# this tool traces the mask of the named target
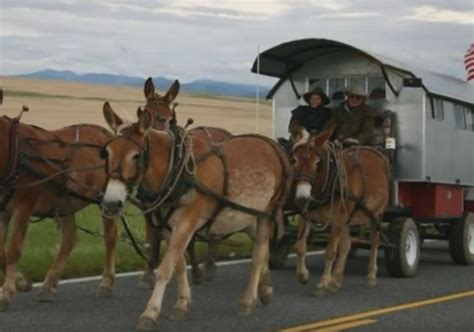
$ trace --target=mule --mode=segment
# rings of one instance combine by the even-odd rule
[[[5,250],[5,244],[7,239],[9,222],[10,217],[6,211],[4,211],[3,206],[4,205],[2,196],[0,193],[0,284],[3,284],[4,280],[4,273],[6,265]],[[15,161],[8,158],[5,154],[4,157],[0,159],[0,174],[2,174],[0,181],[0,189],[6,185],[13,180],[7,170],[11,168],[11,164]],[[31,281],[26,278],[20,271],[17,271],[15,279],[16,289],[19,291],[30,291],[32,287]],[[3,102],[3,91],[4,90],[0,89],[0,106]],[[4,139],[8,139],[8,134],[4,136]]]
[[[220,145],[226,160],[225,165],[212,152],[212,148],[208,143],[181,130],[184,145],[180,149],[184,159],[176,165],[171,162],[176,146],[176,132],[153,130],[153,114],[146,109],[137,122],[122,130],[120,135],[111,140],[105,147],[106,169],[109,178],[103,201],[103,207],[109,214],[121,214],[128,193],[139,184],[151,191],[162,192],[164,185],[174,207],[169,219],[170,235],[168,248],[155,272],[156,280],[154,290],[145,310],[140,317],[137,328],[141,330],[154,329],[160,312],[165,289],[175,269],[178,286],[178,299],[174,307],[172,318],[182,318],[187,315],[191,301],[191,292],[186,275],[184,251],[195,233],[204,228],[207,233],[218,236],[233,233],[255,225],[256,229],[256,239],[252,255],[251,275],[247,289],[240,303],[242,314],[251,314],[258,299],[267,304],[274,290],[269,279],[268,262],[268,246],[274,219],[282,223],[281,207],[289,189],[290,165],[283,151],[272,141],[262,136],[254,135],[235,136]],[[116,115],[105,116],[106,121]],[[167,188],[166,183],[177,183]]]
[[[8,248],[0,247],[0,262],[5,270],[5,278],[0,294],[0,310],[7,310],[15,292],[15,276],[30,218],[34,216],[41,217],[50,217],[56,219],[61,233],[61,243],[55,259],[46,276],[39,294],[39,301],[52,301],[57,291],[58,283],[68,257],[77,241],[74,213],[90,204],[100,202],[100,194],[105,187],[106,179],[99,153],[103,145],[112,138],[112,134],[104,128],[94,125],[73,125],[54,131],[50,131],[34,126],[20,123],[18,118],[13,120],[3,115],[0,119],[0,133],[8,133],[0,142],[0,155],[4,156],[0,162],[0,179],[11,178],[10,183],[3,182],[0,193],[4,218],[2,224],[6,230],[10,216],[14,223]],[[113,218],[102,217],[106,255],[102,278],[97,291],[97,296],[106,297],[111,295],[115,277],[114,263],[117,234],[117,227]],[[10,160],[15,162],[6,165],[3,160]]]
[[[332,126],[314,137],[306,133],[302,139],[293,146],[292,159],[295,169],[295,204],[300,207],[307,223],[313,220],[328,222],[330,229],[330,239],[326,248],[324,271],[313,294],[319,296],[328,290],[335,291],[341,287],[348,253],[351,247],[351,239],[349,231],[349,225],[359,225],[367,227],[371,233],[369,262],[366,284],[372,288],[376,285],[377,265],[377,253],[380,242],[380,219],[389,201],[389,164],[385,156],[375,149],[363,146],[359,146],[343,149],[330,143],[329,140],[336,128]],[[297,257],[297,277],[303,283],[307,282],[309,274],[305,264],[306,243],[310,227],[300,223],[298,229],[298,240],[295,246]],[[335,180],[331,182],[331,168],[336,168]],[[322,197],[323,191],[327,193],[326,197]]]
[[[180,84],[178,80],[175,80],[164,95],[159,95],[156,91],[152,78],[150,76],[145,82],[143,91],[146,101],[146,105],[137,111],[137,117],[139,118],[144,110],[149,110],[154,118],[153,128],[160,130],[170,129],[172,126],[176,126],[176,116],[173,104],[180,90]],[[200,262],[197,258],[194,251],[194,238],[190,243],[188,250],[191,260],[193,284],[199,284],[204,280],[208,281],[212,280],[216,268],[215,261],[219,239],[207,239],[208,243],[208,254],[204,261],[203,269],[199,266]],[[232,137],[232,135],[227,129],[212,127],[197,127],[189,130],[189,134],[194,136],[211,144],[217,145]],[[145,213],[147,241],[150,245],[151,251],[157,251],[159,252],[159,243],[161,238],[160,229],[157,230],[157,221],[153,222],[153,212]],[[153,272],[147,263],[144,274],[140,277],[139,284],[141,288],[153,287]],[[110,118],[109,122],[113,124],[114,131],[117,131],[123,123],[120,119]],[[152,266],[156,267],[158,263],[159,255],[155,252]],[[253,229],[244,230],[253,241]],[[112,112],[108,111],[104,111],[107,116],[115,114]],[[105,109],[111,105],[104,105]],[[192,124],[192,119],[187,121]],[[165,237],[167,232],[164,229]]]

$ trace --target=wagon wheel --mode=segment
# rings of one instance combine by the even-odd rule
[[[394,247],[387,247],[385,250],[385,260],[387,269],[390,275],[394,277],[413,277],[416,273],[420,256],[420,241],[418,229],[414,221],[410,218],[396,218],[391,220],[387,231],[387,236],[391,243],[395,245]]]
[[[452,227],[449,238],[449,244],[450,254],[453,260],[456,264],[465,265],[474,264],[474,213],[468,213],[458,220],[455,220]]]
[[[270,246],[269,268],[273,270],[279,269],[283,268],[288,258],[292,245],[284,236],[283,238]]]
[[[290,219],[294,218],[294,216],[284,216],[284,233],[281,239],[274,241],[270,241],[269,256],[269,268],[273,270],[282,269],[287,261],[289,254],[294,243],[295,236],[296,238],[294,226],[290,223]]]

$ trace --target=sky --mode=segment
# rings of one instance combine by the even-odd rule
[[[209,79],[231,82],[255,84],[257,75],[250,73],[250,68],[257,54],[258,47],[262,51],[287,41],[304,38],[327,38],[347,43],[357,47],[432,70],[465,79],[463,56],[469,45],[474,42],[474,0],[212,0],[76,0],[0,0],[0,75],[22,74],[44,69],[71,70],[79,73],[96,72],[146,77],[151,76],[162,76],[187,82],[197,79]]]

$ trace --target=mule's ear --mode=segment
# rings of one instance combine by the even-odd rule
[[[114,133],[116,133],[118,127],[123,124],[123,120],[115,113],[109,103],[110,102],[105,102],[103,106],[103,112],[104,118],[107,123]]]
[[[151,113],[148,109],[144,109],[146,110],[143,110],[141,115],[138,121],[138,130],[141,135],[146,135],[148,132],[153,126],[153,117]]]
[[[180,89],[180,84],[178,80],[175,80],[168,90],[163,98],[167,103],[170,103],[174,101],[178,94]]]
[[[144,95],[147,101],[152,100],[155,96],[155,87],[151,76],[145,81],[144,88]]]
[[[317,147],[319,147],[325,144],[332,136],[336,128],[336,124],[332,124],[314,137],[312,138],[311,143],[313,145]]]
[[[138,108],[136,112],[137,118],[140,119],[143,114],[144,110],[143,111],[142,107],[138,107]]]

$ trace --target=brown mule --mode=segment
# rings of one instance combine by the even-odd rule
[[[234,136],[221,145],[222,151],[226,158],[226,167],[213,155],[209,144],[183,131],[184,150],[181,150],[184,159],[176,165],[169,161],[175,150],[177,134],[170,131],[153,131],[153,116],[149,110],[145,110],[138,122],[123,130],[121,136],[117,136],[106,145],[107,167],[109,178],[103,201],[104,210],[110,213],[120,213],[129,192],[137,185],[145,186],[148,190],[159,192],[166,183],[177,183],[166,191],[171,197],[170,201],[175,207],[169,220],[171,231],[168,248],[156,272],[156,282],[153,293],[145,311],[141,316],[137,328],[141,330],[154,329],[160,310],[165,289],[175,269],[177,275],[178,293],[178,300],[174,308],[173,318],[183,318],[188,312],[191,301],[191,293],[186,274],[184,252],[189,242],[195,233],[204,227],[209,234],[221,236],[245,229],[252,225],[256,226],[256,239],[253,251],[252,271],[248,287],[241,301],[241,309],[243,314],[250,314],[255,306],[258,297],[266,304],[273,291],[269,280],[268,263],[268,248],[273,219],[277,218],[281,222],[281,205],[288,191],[289,183],[290,166],[283,151],[272,141],[262,136],[254,135]]]
[[[13,169],[0,164],[0,179],[4,179],[13,174],[10,183],[3,182],[0,194],[5,212],[4,216],[11,216],[14,222],[7,251],[2,245],[0,256],[7,272],[0,294],[0,310],[7,310],[15,291],[15,275],[30,217],[35,216],[56,218],[61,232],[61,241],[58,253],[45,278],[39,297],[41,301],[51,301],[56,293],[59,280],[67,259],[77,240],[74,213],[88,205],[100,201],[99,195],[105,186],[106,178],[99,152],[102,147],[113,135],[105,129],[95,125],[78,125],[66,127],[55,131],[49,131],[33,126],[23,124],[4,116],[0,118],[0,133],[16,133],[0,140],[0,156],[11,156],[3,159],[15,160]],[[110,296],[115,277],[114,265],[117,230],[114,219],[104,217],[103,221],[106,258],[102,280],[98,289],[98,296]],[[4,223],[9,224],[5,218]]]
[[[144,110],[149,110],[154,118],[153,128],[160,130],[170,129],[171,126],[175,126],[176,115],[174,109],[173,103],[178,95],[180,88],[179,80],[175,80],[163,96],[157,94],[152,78],[150,76],[145,82],[143,91],[146,100],[146,104],[144,108],[137,111],[137,117],[139,118]],[[192,268],[193,284],[199,284],[204,280],[208,281],[212,280],[216,268],[215,261],[218,243],[212,239],[208,239],[208,256],[204,259],[205,263],[202,269],[194,251],[194,238],[188,247]],[[197,127],[189,130],[189,134],[211,144],[217,145],[232,137],[232,134],[227,130],[222,128],[208,127]],[[157,251],[161,237],[160,230],[153,221],[153,212],[145,213],[147,241],[150,245],[151,251]],[[142,288],[154,287],[153,272],[146,263],[144,275],[140,276],[139,285]],[[110,105],[104,105],[104,112],[104,116],[110,116],[109,123],[116,123],[114,132],[123,124],[121,120],[114,117],[114,113],[109,110],[105,110],[105,108],[110,108]],[[155,254],[155,258],[152,265],[157,267],[159,255]],[[246,231],[252,239],[252,230],[246,230]],[[168,236],[167,230],[164,230],[164,236]],[[188,124],[193,121],[188,120]]]
[[[360,146],[342,150],[328,142],[335,129],[333,125],[316,136],[309,137],[307,133],[303,139],[294,145],[292,158],[295,166],[295,203],[302,208],[307,218],[311,220],[326,221],[330,226],[330,239],[326,248],[324,272],[315,290],[314,295],[321,295],[327,290],[337,290],[342,284],[342,280],[347,257],[351,246],[351,240],[349,232],[349,225],[362,225],[370,228],[371,238],[371,247],[367,279],[367,285],[371,287],[376,285],[377,261],[377,252],[380,241],[379,236],[379,229],[380,219],[388,203],[389,197],[389,165],[387,159],[379,152],[373,148]],[[308,280],[308,271],[305,265],[306,242],[309,231],[309,227],[300,222],[298,240],[295,246],[297,257],[297,271],[298,279],[303,283]],[[327,191],[328,179],[332,167],[338,168],[334,187]],[[324,191],[329,192],[329,197],[320,197]],[[332,164],[331,160],[337,161]]]
[[[10,216],[4,209],[4,194],[1,193],[2,189],[14,180],[14,174],[9,172],[13,165],[12,165],[15,161],[3,154],[0,160],[0,231],[0,284],[3,284],[5,275],[4,274],[6,267],[5,246],[7,238]],[[17,291],[30,291],[32,287],[32,282],[28,279],[19,271],[16,272],[15,283]],[[3,102],[3,90],[0,88],[0,106]],[[8,139],[8,135],[5,135],[4,139]]]

